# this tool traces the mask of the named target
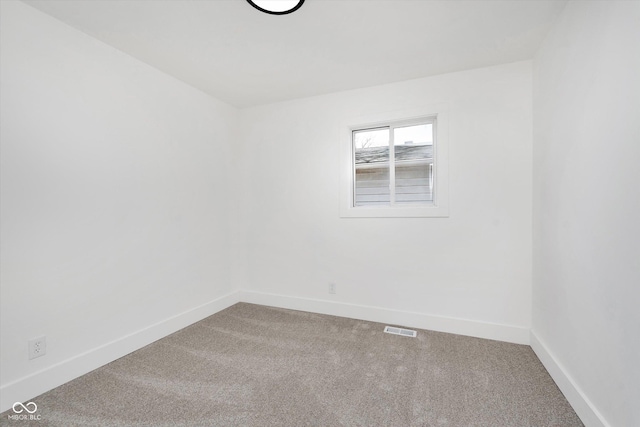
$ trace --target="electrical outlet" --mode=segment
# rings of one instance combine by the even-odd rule
[[[28,360],[34,359],[38,357],[44,356],[46,353],[46,336],[42,336],[28,341]]]
[[[329,292],[331,294],[336,294],[336,284],[334,283],[329,283],[328,293]]]

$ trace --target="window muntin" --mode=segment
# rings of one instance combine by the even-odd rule
[[[434,190],[435,117],[398,122],[372,128],[352,129],[353,171],[353,193],[352,207],[356,207],[433,205],[434,201]]]

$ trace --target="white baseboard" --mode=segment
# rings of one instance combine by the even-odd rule
[[[243,290],[239,300],[250,303],[311,312],[390,324],[391,325],[411,327],[489,339],[520,344],[529,344],[530,332],[528,328],[432,315],[421,313],[396,310],[324,300],[305,298]]]
[[[0,412],[10,409],[14,402],[27,402],[37,396],[128,354],[181,329],[220,311],[238,302],[240,294],[237,290],[221,297],[184,312],[171,317],[138,331],[63,361],[0,387]]]
[[[537,356],[549,373],[586,427],[610,427],[610,425],[599,412],[567,372],[565,368],[558,361],[549,350],[536,335],[534,331],[530,332],[530,345]]]

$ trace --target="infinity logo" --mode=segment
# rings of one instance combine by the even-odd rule
[[[20,402],[15,402],[12,408],[15,413],[21,413],[24,411],[23,410],[31,414],[35,413],[37,410],[37,405],[33,402],[28,402],[26,405]],[[32,406],[32,410],[29,409],[31,404]],[[15,408],[18,407],[18,409]]]

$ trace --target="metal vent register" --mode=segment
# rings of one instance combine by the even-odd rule
[[[413,330],[411,330],[395,327],[390,326],[386,326],[384,330],[385,333],[404,336],[409,337],[415,337],[417,336],[417,332]]]

